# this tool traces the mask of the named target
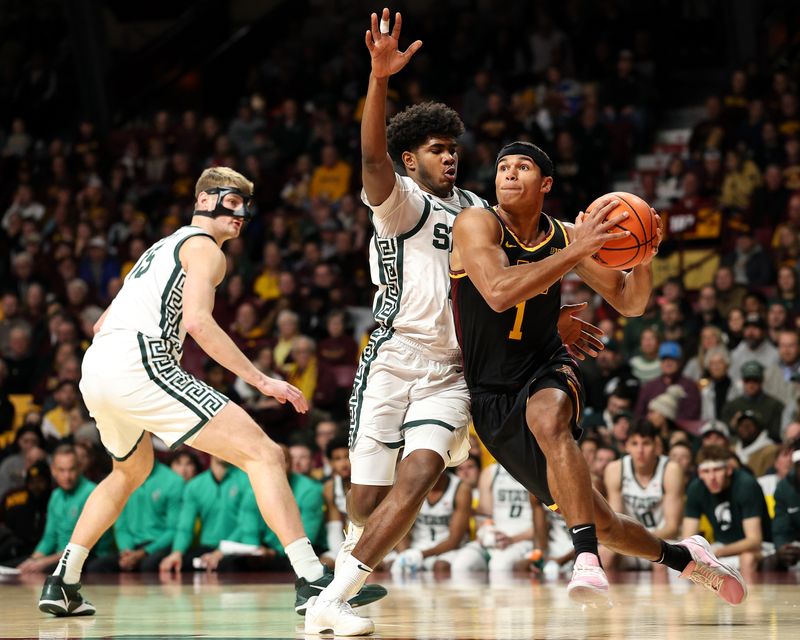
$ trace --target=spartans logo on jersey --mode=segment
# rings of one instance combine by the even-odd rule
[[[716,519],[720,526],[720,530],[724,532],[730,530],[732,523],[732,515],[729,500],[716,506],[714,513]]]

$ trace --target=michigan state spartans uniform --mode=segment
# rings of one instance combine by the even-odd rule
[[[469,395],[462,374],[461,358],[455,334],[449,296],[448,270],[452,228],[456,214],[466,207],[486,205],[477,195],[455,188],[450,198],[439,198],[422,190],[411,178],[396,176],[395,185],[389,197],[379,205],[371,205],[363,191],[362,200],[370,207],[375,233],[370,245],[371,276],[378,289],[373,306],[374,316],[378,324],[362,354],[350,402],[350,441],[353,484],[387,486],[393,483],[398,449],[404,447],[404,458],[417,448],[437,451],[449,466],[456,466],[466,459],[468,450]]]
[[[173,448],[192,441],[200,429],[226,405],[228,398],[182,369],[179,364],[186,331],[182,323],[184,285],[186,276],[179,259],[180,248],[188,238],[205,235],[212,243],[214,239],[199,227],[185,226],[151,246],[140,258],[125,279],[123,286],[109,308],[100,331],[95,337],[83,360],[80,390],[92,416],[96,421],[104,446],[115,459],[124,460],[133,452],[146,431],[155,434]]]
[[[342,477],[334,474],[333,479],[333,503],[343,517],[347,517],[346,492]]]
[[[576,437],[581,434],[577,426],[583,401],[581,375],[576,363],[569,355],[558,333],[557,326],[560,309],[560,282],[556,282],[545,291],[501,313],[493,311],[464,271],[451,273],[453,307],[458,338],[463,353],[465,378],[472,397],[472,417],[477,434],[495,459],[528,490],[548,506],[555,506],[547,483],[546,458],[526,424],[525,413],[528,399],[539,390],[552,387],[564,391],[573,404],[572,429]],[[543,213],[540,218],[540,229],[544,235],[542,242],[532,247],[524,245],[493,210],[487,210],[485,215],[495,217],[502,229],[501,246],[511,266],[540,261],[564,249],[569,243],[568,233],[561,223]]]
[[[664,526],[663,496],[664,492],[664,476],[668,460],[667,456],[659,456],[655,471],[651,480],[643,487],[636,478],[631,456],[627,455],[622,458],[621,465],[621,492],[625,513],[635,518],[650,531],[655,531]]]
[[[456,494],[461,481],[457,476],[448,473],[448,484],[445,490],[437,501],[430,503],[428,498],[424,501],[412,528],[410,547],[424,551],[430,549],[445,541],[449,537],[451,520],[455,510]],[[454,549],[439,555],[427,557],[423,561],[423,569],[432,570],[434,564],[439,560],[451,563],[458,550]]]
[[[529,492],[498,463],[488,467],[488,472],[492,474],[492,520],[494,529],[510,537],[520,534],[532,527],[532,510]],[[515,563],[524,559],[533,549],[532,535],[530,539],[517,541],[502,549],[493,546],[486,548],[477,540],[471,542],[460,550],[454,562],[454,569],[471,571],[486,570],[503,572],[513,570]]]

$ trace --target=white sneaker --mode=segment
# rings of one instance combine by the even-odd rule
[[[349,522],[345,534],[345,538],[340,548],[335,560],[335,572],[339,571],[344,561],[351,555],[353,550],[360,538],[363,531],[363,527],[357,527]]]
[[[305,634],[317,634],[325,632],[331,632],[337,636],[360,636],[372,634],[374,630],[374,623],[369,619],[356,615],[348,603],[337,600],[320,600],[318,596],[314,596],[309,600],[305,618]]]
[[[598,557],[593,554],[584,552],[577,557],[574,564],[572,578],[567,588],[567,593],[573,601],[586,605],[608,604],[609,584],[605,573],[600,565]]]

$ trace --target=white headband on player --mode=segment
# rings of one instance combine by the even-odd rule
[[[723,469],[727,467],[727,463],[725,461],[713,460],[708,460],[698,465],[698,471]]]
[[[792,462],[795,463],[800,462],[800,449],[798,449],[792,452]]]

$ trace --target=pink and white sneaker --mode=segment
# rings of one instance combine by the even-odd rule
[[[734,606],[741,604],[747,596],[747,586],[743,578],[737,571],[721,562],[712,553],[709,543],[701,535],[694,535],[678,543],[688,549],[693,559],[679,576],[685,578],[710,590],[727,603]]]
[[[605,573],[600,565],[599,558],[592,553],[584,552],[577,556],[574,564],[572,577],[566,591],[573,601],[586,605],[608,604],[609,583]]]

